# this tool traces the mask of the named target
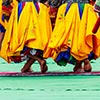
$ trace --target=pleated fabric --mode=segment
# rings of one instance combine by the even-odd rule
[[[83,59],[87,58],[90,52],[93,52],[98,58],[100,54],[99,51],[100,53],[99,46],[100,42],[99,38],[100,36],[98,35],[100,30],[100,28],[97,33],[98,34],[93,34],[92,30],[95,23],[98,17],[96,13],[94,12],[93,8],[94,7],[88,4],[85,4],[84,10],[80,25],[79,34],[79,42],[78,46],[80,46],[78,48],[80,57],[76,59]]]
[[[53,57],[55,52],[55,57],[56,55],[57,57],[56,52],[58,46],[58,43],[60,40],[62,36],[61,36],[63,32],[64,34],[65,28],[65,24],[64,26],[65,22],[65,15],[64,15],[66,7],[66,4],[63,4],[58,10],[57,18],[56,21],[54,31],[52,33],[49,43],[47,47],[46,52],[44,52],[44,56],[45,58],[52,57]]]
[[[45,50],[46,47],[48,43],[49,39],[51,35],[52,29],[49,16],[48,8],[44,5],[40,3],[39,6],[39,11],[37,11],[36,5],[32,2],[23,2],[22,4],[18,4],[18,2],[16,2],[16,6],[14,3],[14,5],[11,16],[10,17],[6,30],[4,38],[2,43],[2,47],[0,51],[0,56],[6,60],[8,62],[10,62],[11,59],[9,58],[12,56],[17,56],[19,57],[21,52],[23,51],[25,47],[29,48],[30,51],[30,49],[43,50],[41,51]],[[6,48],[5,46],[6,44]]]
[[[67,63],[76,64],[76,60],[83,60],[88,58],[91,59],[89,60],[98,58],[100,55],[100,27],[98,30],[95,34],[92,31],[93,28],[98,16],[93,10],[93,6],[89,4],[77,3],[65,3],[60,6],[58,10],[55,26],[53,30],[52,32],[52,30],[50,18],[48,9],[44,4],[40,3],[27,2],[19,3],[14,1],[14,3],[11,15],[6,27],[5,28],[6,30],[4,38],[2,43],[2,47],[0,51],[0,56],[8,62],[10,62],[12,56],[20,56],[22,51],[26,51],[30,52],[31,49],[43,51],[43,57],[46,58],[50,58],[50,57],[60,65],[64,65],[64,67]],[[2,10],[0,10],[1,14]]]
[[[52,33],[47,49],[45,53],[44,52],[44,57],[48,58],[49,57],[50,57],[55,60],[58,64],[60,60],[61,61],[63,62],[62,65],[66,65],[67,63],[68,62],[74,64],[76,64],[76,60],[82,60],[87,59],[87,58],[91,60],[92,59],[98,58],[100,56],[100,52],[99,48],[100,48],[99,44],[100,44],[99,36],[99,32],[100,30],[95,34],[92,33],[92,30],[95,23],[98,17],[96,13],[94,12],[93,7],[93,6],[89,4],[78,3],[66,4],[68,3],[61,5],[59,9],[58,10],[57,18],[56,20],[55,27]]]
[[[14,8],[13,8],[11,16],[8,23],[7,24],[6,30],[4,38],[2,42],[2,46],[0,52],[0,56],[8,62],[10,62],[9,57],[9,56],[11,52],[11,50],[13,50],[13,48],[16,48],[17,44],[15,43],[17,43],[16,39],[16,35],[15,36],[15,38],[12,42],[12,39],[14,36],[13,34],[16,34],[16,31],[15,32],[16,28],[16,23],[14,23],[14,20],[18,19],[17,18],[16,13],[14,13],[18,10],[16,9],[17,7],[16,6],[17,6],[17,2],[16,1],[16,5]],[[13,30],[13,31],[12,32],[12,30]],[[12,46],[11,44],[12,43]],[[12,51],[12,52],[13,52],[13,51]]]

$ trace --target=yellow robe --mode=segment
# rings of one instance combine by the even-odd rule
[[[14,40],[13,44],[14,42],[14,44],[11,45],[13,35],[13,31],[16,35],[16,31],[13,30],[13,26],[15,30],[16,26],[16,23],[14,23],[14,19],[16,19],[16,14],[15,13],[17,9],[16,8],[15,6],[12,11],[12,13],[9,20],[7,25],[5,34],[4,38],[2,42],[2,46],[0,52],[0,56],[8,62],[10,62],[9,59],[9,57],[8,56],[13,48],[11,47],[15,46],[14,47],[18,44],[15,43],[18,41]]]
[[[48,9],[44,4],[40,3],[39,6],[40,4],[40,9],[39,13],[35,11],[34,13],[34,10],[32,10],[33,12],[32,13],[34,14],[31,15],[33,19],[34,31],[36,33],[34,33],[36,37],[36,39],[31,41],[27,42],[27,44],[25,44],[26,46],[32,48],[36,49],[45,50],[46,47],[50,38],[52,30],[50,19]],[[31,6],[35,8],[34,9],[36,9],[33,5]]]
[[[23,50],[24,45],[22,45],[25,41],[24,42],[25,38],[25,31],[26,31],[25,29],[22,34],[22,31],[20,34],[18,26],[19,25],[18,20],[18,4],[16,1],[16,5],[14,5],[12,12],[12,13],[8,22],[4,38],[2,43],[2,47],[0,52],[0,56],[8,62],[10,62],[10,61],[9,57],[12,56],[16,55],[20,55],[20,51]],[[27,22],[28,24],[28,22],[26,19],[30,19],[28,17],[28,16],[27,14],[27,18],[25,19],[24,18],[24,23],[23,24],[28,26]],[[28,12],[27,9],[25,9],[27,13],[28,13],[29,9],[28,8]],[[26,26],[22,27],[24,26],[20,26],[23,28],[26,28]],[[30,6],[31,5],[27,6],[30,7]],[[25,23],[26,21],[26,25]]]
[[[35,38],[35,34],[33,32],[32,15],[31,12],[32,14],[32,10],[33,8],[32,7],[33,3],[31,2],[28,3],[26,3],[20,15],[18,23],[18,45],[19,43],[18,47],[15,52],[19,52],[22,51],[25,45],[25,43],[29,42],[30,40],[34,40]],[[36,16],[35,14],[34,17]]]
[[[40,10],[38,16],[39,27],[41,39],[42,40],[42,44],[44,52],[45,52],[46,48],[51,36],[52,30],[52,28],[49,14],[49,10],[48,9],[44,4],[40,3]]]
[[[44,57],[53,57],[51,58],[56,59],[57,55],[62,51],[66,51],[68,48],[69,47],[71,48],[73,43],[73,39],[75,31],[74,32],[75,26],[75,18],[76,10],[78,10],[78,6],[76,3],[72,4],[67,13],[65,17],[65,11],[67,4],[63,4],[62,7],[61,5],[58,11],[57,18],[54,30],[53,32],[49,43],[48,46],[46,53],[45,52]]]
[[[78,49],[78,43],[79,33],[80,19],[79,11],[78,4],[76,3],[73,5],[75,6],[74,11],[74,16],[72,26],[70,30],[69,36],[68,39],[68,47],[70,47],[70,53],[74,58],[75,56],[75,58],[79,56]],[[66,28],[67,30],[67,25]],[[69,18],[70,18],[70,17],[69,16]]]
[[[65,15],[64,15],[66,7],[67,4],[64,4],[59,7],[57,16],[54,30],[51,35],[51,37],[49,41],[48,45],[46,49],[46,51],[45,51],[43,56],[46,58],[56,56],[57,56],[58,52],[56,52],[56,48],[59,47],[57,45],[59,41],[59,39],[57,38],[61,38],[57,36],[59,35],[58,34],[64,33],[65,29],[64,25],[65,21]],[[61,25],[63,27],[61,30]],[[54,53],[55,53],[55,54],[54,55]],[[57,53],[57,54],[56,55],[56,53]],[[56,57],[54,57],[54,58],[55,58]]]
[[[88,44],[90,48],[92,48],[94,53],[96,56],[96,58],[100,57],[100,26],[97,32],[95,33],[97,34],[92,33],[93,28],[98,17],[97,13],[93,11],[95,10],[94,9],[92,6],[90,9],[89,7],[88,16],[87,29],[87,31],[86,32],[90,34],[88,35],[87,36],[85,40],[87,44]],[[92,43],[89,42],[91,42],[90,38],[92,38]]]
[[[79,34],[79,38],[78,42],[79,40],[78,44],[79,42],[78,47],[79,57],[76,57],[76,59],[81,60],[88,58],[88,56],[92,50],[94,52],[97,57],[98,55],[99,57],[100,53],[99,47],[100,48],[98,45],[100,45],[100,43],[97,37],[99,36],[93,36],[94,34],[92,32],[93,26],[94,26],[97,19],[97,14],[94,12],[93,7],[93,6],[89,4],[85,4],[84,10],[80,25]]]
[[[10,61],[9,57],[12,56],[19,56],[21,51],[23,50],[24,46],[28,46],[27,47],[36,49],[43,50],[45,49],[47,45],[52,31],[49,15],[48,10],[46,6],[42,4],[40,4],[40,10],[39,15],[37,12],[34,4],[32,3],[34,2],[27,2],[24,7],[19,18],[19,22],[18,19],[18,4],[15,5],[12,11],[12,12],[11,16],[9,20],[5,35],[4,39],[2,45],[3,43],[1,50],[1,57],[5,59],[8,62],[10,62],[9,59]],[[6,48],[5,46],[6,44]]]

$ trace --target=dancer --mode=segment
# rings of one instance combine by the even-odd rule
[[[28,72],[33,72],[33,70],[31,68],[32,64],[36,61],[38,61],[40,66],[41,72],[44,73],[48,70],[48,68],[46,64],[46,61],[43,57],[43,51],[38,49],[34,49],[27,47],[26,46],[27,50],[25,50],[26,53],[28,49],[29,51],[26,58],[28,57],[28,58],[25,64],[21,70],[21,72],[25,72],[23,73]],[[38,11],[38,7],[37,6],[38,6],[38,2],[35,2],[34,0],[34,4],[36,4],[36,5]],[[30,51],[30,49],[31,49],[31,50]],[[25,53],[24,52],[24,54],[25,54]]]
[[[49,41],[49,44],[48,44],[47,51],[45,52],[45,54],[44,54],[45,57],[50,57],[53,58],[56,63],[61,66],[65,66],[67,63],[74,64],[76,66],[73,69],[74,72],[76,72],[78,71],[81,72],[82,70],[86,72],[90,72],[92,70],[92,68],[90,63],[90,61],[89,61],[90,59],[88,59],[88,55],[90,51],[89,52],[87,51],[84,52],[82,49],[80,48],[81,51],[80,51],[80,55],[78,51],[79,48],[77,48],[79,45],[78,45],[79,43],[77,41],[80,37],[79,37],[79,34],[86,34],[84,33],[85,31],[84,32],[83,31],[80,31],[80,33],[78,33],[78,30],[79,30],[78,28],[80,27],[76,27],[80,25],[79,23],[82,16],[83,10],[84,10],[84,6],[85,4],[83,5],[83,4],[82,5],[81,4],[77,4],[72,2],[68,2],[68,3],[63,4],[59,8],[57,13],[56,23],[50,41]],[[88,6],[91,7],[89,4],[86,4],[85,10],[86,9],[85,11],[87,10]],[[83,26],[83,24],[85,24],[85,22],[83,24],[81,23],[81,26]],[[82,67],[82,63],[84,63],[84,66]],[[86,3],[83,1],[83,3]],[[83,16],[86,17],[86,15]],[[83,19],[82,19],[82,22],[83,22]],[[84,41],[83,41],[83,44],[84,44]],[[87,46],[87,44],[84,45]],[[89,1],[87,0],[88,2],[89,3]],[[76,12],[74,13],[75,10]],[[84,29],[86,28],[84,27]],[[83,33],[81,33],[81,32],[83,32]],[[75,40],[75,42],[73,42]],[[82,54],[81,52],[83,52]],[[80,14],[80,15],[77,15]],[[78,7],[80,7],[78,8]],[[76,12],[78,12],[76,13]],[[81,16],[79,17],[79,16]],[[88,54],[87,53],[88,52]],[[81,56],[83,56],[81,57]],[[74,10],[73,10],[74,9]],[[74,17],[73,17],[74,16]],[[80,29],[81,30],[81,29]],[[73,31],[74,30],[74,31]],[[83,38],[84,38],[84,37]],[[81,40],[81,39],[80,39]],[[56,40],[56,41],[55,40]],[[90,50],[90,49],[89,49]]]
[[[14,55],[14,56],[12,55],[12,56],[7,57],[7,60],[9,58],[9,60],[19,64],[18,63],[26,60],[26,62],[22,69],[21,69],[21,72],[32,72],[31,65],[36,61],[38,61],[40,65],[41,71],[43,73],[47,71],[48,68],[47,68],[46,61],[44,60],[42,55],[43,54],[43,51],[42,50],[34,49],[28,47],[24,47],[23,50],[21,51],[19,56]],[[2,28],[0,28],[0,30],[4,29],[4,34],[6,35],[3,37],[6,38],[7,37],[7,34],[5,34],[6,31],[5,28],[1,24]],[[1,39],[1,44],[2,44],[2,39],[4,44],[6,41],[5,39],[3,40],[3,38]],[[3,46],[1,46],[1,52],[2,52],[2,47],[4,48],[3,46],[5,45],[3,44]],[[35,51],[34,54],[33,51]],[[6,54],[5,56],[7,56]],[[9,18],[10,18],[10,15]],[[2,55],[2,53],[1,54]],[[8,11],[7,11],[8,12]],[[9,34],[9,33],[8,33]],[[24,42],[24,41],[23,42]],[[5,52],[5,51],[4,51]],[[4,55],[3,55],[4,56]]]

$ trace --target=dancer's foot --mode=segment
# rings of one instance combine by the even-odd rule
[[[84,71],[87,72],[91,72],[92,71],[92,67],[89,60],[87,59],[85,59],[84,62]]]
[[[43,73],[45,73],[48,69],[47,64],[46,66],[46,61],[41,57],[40,57],[33,55],[29,54],[30,57],[38,61],[40,65],[41,71]]]
[[[22,73],[29,72],[33,72],[31,68],[31,65],[36,61],[34,59],[30,58],[29,58],[22,69],[21,70]]]
[[[22,73],[29,73],[27,72],[32,73],[35,72],[30,68],[26,70],[22,69],[21,70]]]
[[[83,68],[82,67],[82,62],[81,61],[77,61],[77,62],[74,68],[73,69],[74,72],[84,72]]]
[[[41,72],[44,73],[48,70],[48,66],[46,65],[46,61],[45,60],[41,60],[43,61],[39,62],[40,64]]]

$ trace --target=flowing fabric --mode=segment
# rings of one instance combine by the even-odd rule
[[[73,10],[75,10],[75,16],[73,20],[72,30],[71,28],[72,31],[69,32],[71,32],[68,38],[69,38],[68,42],[69,44],[68,45],[68,49],[67,50],[60,53],[59,54],[56,59],[55,61],[60,65],[63,66],[61,65],[66,66],[67,63],[70,63],[75,65],[76,63],[76,59],[72,56],[72,52],[73,53],[78,55],[78,47],[77,49],[78,41],[78,33],[79,29],[78,28],[80,21],[80,19],[82,16],[84,5],[84,4],[77,3],[79,4],[75,6],[77,7]],[[71,6],[71,3],[69,7],[68,5],[66,8],[66,15],[68,11],[70,6]],[[67,41],[66,42],[67,44]]]
[[[42,42],[42,46],[45,53],[46,48],[51,37],[52,29],[50,18],[48,8],[44,5],[41,3],[40,4],[40,9],[38,18],[39,26],[40,34]]]
[[[40,11],[37,11],[36,5],[37,7],[37,5],[32,2],[23,2],[19,4],[18,3],[14,4],[14,5],[11,16],[10,17],[6,30],[4,38],[2,43],[2,47],[0,51],[0,56],[6,60],[8,62],[10,62],[12,56],[14,58],[21,55],[22,51],[26,52],[24,51],[26,50],[30,51],[30,50],[35,49],[39,51],[39,50],[41,51],[45,50],[48,43],[49,39],[51,35],[52,30],[50,21],[49,14],[48,10],[46,6],[42,4],[39,5],[40,9],[38,9]],[[6,44],[6,48],[5,46]],[[28,48],[26,49],[24,48]],[[28,49],[29,48],[29,50]]]
[[[61,33],[64,33],[65,30],[65,26],[64,23],[65,23],[65,16],[64,17],[65,9],[66,9],[66,4],[64,4],[58,9],[57,19],[56,20],[54,31],[53,31],[49,43],[46,50],[46,52],[44,53],[44,56],[45,58],[48,58],[48,57],[53,57],[54,54],[54,52],[56,53],[56,49],[58,47],[57,44],[58,44],[59,40],[58,38],[62,38],[60,36],[59,37],[54,35],[62,34]],[[57,30],[58,28],[59,30]],[[55,33],[55,31],[57,32]],[[61,27],[63,27],[61,28]],[[57,30],[57,31],[56,30]],[[55,41],[55,42],[54,41]]]
[[[76,63],[76,60],[83,60],[88,58],[90,60],[94,58],[94,55],[98,56],[97,57],[97,59],[100,55],[100,50],[99,30],[98,31],[95,36],[92,32],[93,25],[94,25],[96,21],[98,16],[97,15],[93,10],[93,6],[92,6],[89,4],[85,4],[73,3],[68,9],[68,4],[63,4],[58,10],[57,18],[56,20],[55,27],[52,33],[47,49],[44,55],[44,57],[50,57],[54,59],[59,65],[63,65],[65,66],[68,62],[74,64]],[[67,10],[69,11],[64,11]]]
[[[36,12],[36,17],[35,16],[34,12],[35,13],[34,11],[32,11],[33,13],[32,16],[31,14],[32,18],[34,18],[34,22],[33,20],[32,22],[34,26],[33,25],[34,30],[33,30],[35,34],[36,38],[36,39],[32,41],[32,40],[26,43],[26,46],[32,48],[43,50],[45,50],[46,47],[50,38],[52,30],[50,20],[49,13],[47,7],[41,3],[40,4],[40,10],[39,12],[40,13]],[[34,7],[33,5],[32,7]]]
[[[14,32],[15,31],[11,31],[15,29],[16,30],[16,22],[15,24],[14,22],[14,18],[16,21],[16,14],[15,13],[17,9],[15,8],[17,7],[14,7],[10,18],[6,28],[6,30],[4,38],[2,42],[2,47],[0,51],[0,56],[6,60],[7,62],[11,62],[9,61],[9,57],[8,57],[11,52],[11,51],[13,48],[14,47],[15,48],[17,44],[16,45],[17,41],[14,39],[13,45],[12,43],[12,46],[10,45],[12,41],[13,35],[13,33],[16,34],[16,31]],[[16,1],[16,3],[17,3],[17,2]],[[15,37],[16,37],[16,36],[15,35]],[[15,43],[14,44],[14,42],[15,42]],[[14,28],[14,29],[13,29],[13,28]]]
[[[98,50],[96,50],[98,48],[99,42],[98,38],[94,38],[96,37],[92,35],[94,35],[92,32],[93,27],[97,19],[97,15],[93,10],[93,6],[89,5],[90,4],[85,4],[84,10],[80,25],[79,34],[79,40],[78,44],[79,42],[78,47],[80,57],[78,58],[77,56],[77,59],[83,60],[83,59],[87,58],[91,51],[92,52],[93,51],[95,55],[96,54],[97,55]],[[95,50],[97,51],[94,51],[94,48]],[[97,37],[99,36],[95,36]],[[95,45],[95,48],[94,47]]]
[[[64,40],[64,45],[67,45],[68,49],[65,49],[67,50],[63,52],[65,52],[63,57],[62,60],[63,62],[63,59],[66,59],[67,62],[65,63],[68,64],[66,63],[76,64],[76,60],[75,59],[72,55],[73,53],[77,55],[78,55],[78,47],[77,49],[78,45],[78,34],[80,22],[80,17],[78,9],[79,11],[78,6],[78,4],[76,3],[71,5],[73,8],[74,6],[74,13],[73,11],[72,15],[69,16],[72,16],[72,22],[71,23],[73,24],[69,24],[72,26],[70,26],[70,30],[66,32],[68,33],[68,34],[65,41]],[[66,22],[69,20],[67,19],[71,17],[68,16],[67,16],[68,13],[66,15],[67,17],[66,16]],[[69,25],[66,25],[66,30],[68,30],[67,26]],[[67,53],[69,50],[69,54]],[[71,10],[71,6],[70,9],[68,10]],[[60,53],[58,56],[61,55]],[[57,57],[56,60],[57,62]]]
[[[20,15],[18,23],[18,43],[19,45],[17,49],[16,48],[16,52],[19,52],[23,50],[25,43],[26,43],[31,40],[34,40],[35,39],[35,35],[33,30],[31,29],[33,28],[32,19],[31,12],[32,14],[32,7],[30,7],[34,4],[31,2],[27,3],[26,3]],[[35,7],[34,10],[36,10]],[[34,17],[36,16],[35,14]]]
[[[57,18],[54,30],[51,37],[50,41],[48,45],[48,49],[47,50],[53,49],[50,51],[52,51],[52,55],[50,55],[54,60],[61,51],[65,51],[69,48],[67,47],[71,47],[72,43],[73,34],[74,30],[71,29],[74,28],[74,24],[73,17],[75,20],[74,16],[75,14],[75,10],[72,9],[75,9],[77,6],[76,2],[75,4],[72,4],[65,17],[65,12],[66,6],[67,4],[62,5],[59,9],[58,12]],[[48,54],[48,51],[47,52]]]

